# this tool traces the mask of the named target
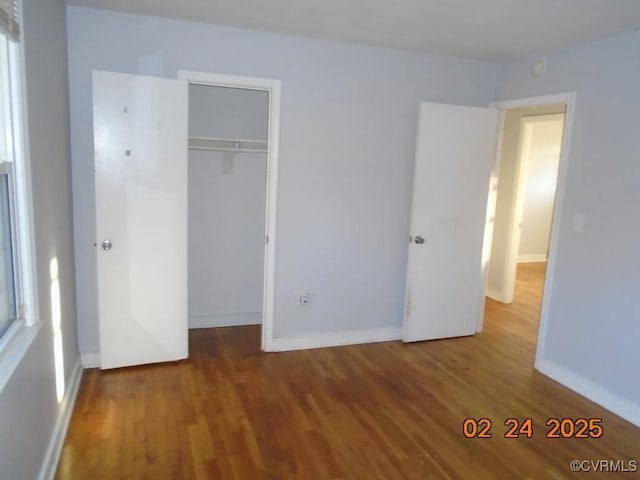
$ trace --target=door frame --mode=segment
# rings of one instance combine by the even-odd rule
[[[554,205],[546,271],[545,275],[534,365],[537,369],[539,361],[544,351],[553,283],[558,255],[559,232],[562,221],[563,204],[567,178],[574,118],[576,95],[575,91],[557,94],[492,102],[490,106],[501,110],[501,116],[499,138],[501,138],[506,110],[521,108],[542,107],[562,104],[566,105],[565,119],[556,189],[556,195]],[[484,315],[481,315],[478,325],[478,333],[482,330]],[[498,148],[496,161],[498,169],[500,159],[500,148]],[[487,278],[485,274],[485,291]],[[490,228],[494,228],[492,223]]]
[[[273,351],[275,304],[275,283],[277,216],[279,141],[279,134],[281,99],[281,80],[272,79],[181,70],[178,73],[178,78],[192,84],[265,91],[269,94],[266,191],[265,226],[264,277],[263,282],[263,303],[261,348],[265,351]]]

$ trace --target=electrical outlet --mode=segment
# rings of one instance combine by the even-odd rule
[[[304,291],[300,291],[298,295],[298,300],[300,305],[307,305],[309,302],[309,296],[308,292]]]

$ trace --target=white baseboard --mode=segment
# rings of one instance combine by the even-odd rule
[[[91,368],[99,368],[101,365],[101,361],[100,352],[80,352],[80,359],[82,367],[86,369]]]
[[[607,409],[628,421],[640,427],[640,405],[620,397],[609,390],[547,359],[541,358],[536,361],[536,369],[545,375]]]
[[[247,313],[215,314],[209,315],[195,315],[189,316],[189,329],[204,328],[209,328],[235,326],[252,325],[258,325],[262,323],[262,312],[249,312]]]
[[[284,351],[330,347],[397,340],[401,338],[401,327],[386,327],[380,328],[353,331],[321,333],[301,336],[285,337],[277,337],[272,339],[269,343],[267,351]]]
[[[54,478],[61,453],[76,399],[83,371],[80,358],[79,358],[73,368],[64,397],[60,403],[58,415],[51,438],[48,445],[38,479],[41,480],[51,480]]]
[[[529,254],[527,255],[522,255],[518,256],[517,263],[530,263],[547,262],[547,254]]]
[[[486,296],[492,299],[502,303],[512,303],[514,299],[508,299],[503,296],[502,292],[500,292],[496,290],[491,289],[487,289],[485,293]]]

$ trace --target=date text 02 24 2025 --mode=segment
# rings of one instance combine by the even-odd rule
[[[576,438],[581,439],[602,437],[604,430],[602,423],[602,418],[556,418],[552,417],[545,420],[545,438]],[[463,421],[462,428],[463,435],[467,438],[492,438],[492,430],[494,423],[491,418],[467,418]],[[521,419],[513,418],[508,418],[502,423],[505,427],[504,438],[532,438],[534,434],[534,423],[532,418],[525,418]]]

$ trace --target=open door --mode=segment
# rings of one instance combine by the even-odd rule
[[[482,256],[490,178],[496,158],[496,147],[498,128],[498,111],[494,109],[423,103],[420,110],[417,139],[407,275],[403,340],[408,342],[471,335],[475,333],[484,303],[484,268]]]
[[[187,289],[187,83],[183,81],[96,71],[93,76],[96,218],[96,242],[101,368],[109,368],[177,360],[188,356]]]

